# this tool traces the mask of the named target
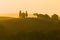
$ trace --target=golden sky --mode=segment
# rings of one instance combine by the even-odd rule
[[[0,0],[0,14],[4,14],[9,13],[7,14],[11,13],[9,14],[14,13],[18,14],[19,10],[25,11],[26,9],[29,13],[32,12],[30,13],[36,12],[40,13],[47,14],[51,15],[55,13],[59,15],[60,15],[60,0]]]

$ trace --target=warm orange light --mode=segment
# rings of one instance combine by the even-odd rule
[[[9,17],[18,18],[18,14],[14,13],[9,13],[7,14],[3,13],[5,14],[0,14],[0,17]]]
[[[55,13],[57,14],[60,15],[60,0],[0,0],[0,15],[1,13],[8,13],[8,14],[11,13],[11,15],[10,16],[14,15],[12,13],[16,13],[17,15],[14,14],[15,16],[14,17],[16,16],[19,15],[17,14],[19,12],[19,10],[21,10],[24,11],[27,10],[28,12],[32,12],[33,13],[33,12],[38,12],[38,13],[47,14],[51,15]]]

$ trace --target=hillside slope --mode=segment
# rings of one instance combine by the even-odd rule
[[[10,18],[12,19],[4,20],[0,20],[0,36],[1,38],[0,39],[3,40],[52,40],[59,39],[60,40],[60,20],[59,22],[55,22],[47,20],[44,20],[32,18],[21,19],[17,18]]]

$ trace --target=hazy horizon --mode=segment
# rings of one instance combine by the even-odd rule
[[[19,17],[19,13],[3,13],[5,14],[0,14],[0,17],[9,17],[18,18]],[[32,14],[29,14],[28,12],[28,17],[36,17]]]

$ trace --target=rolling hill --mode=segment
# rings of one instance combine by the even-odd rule
[[[41,20],[41,19],[36,19],[36,18],[26,18],[26,19],[19,19],[20,18],[0,17],[0,19],[2,19],[2,20],[0,20],[0,38],[2,36],[2,38],[1,39],[3,39],[3,40],[9,40],[10,39],[10,40],[47,40],[48,37],[48,40],[60,39],[60,34],[59,33],[60,33],[60,21],[58,22],[49,21],[49,20]],[[34,38],[32,39],[32,38]],[[4,36],[4,37],[3,36]],[[52,37],[53,36],[53,37]],[[4,38],[4,39],[3,38]]]

